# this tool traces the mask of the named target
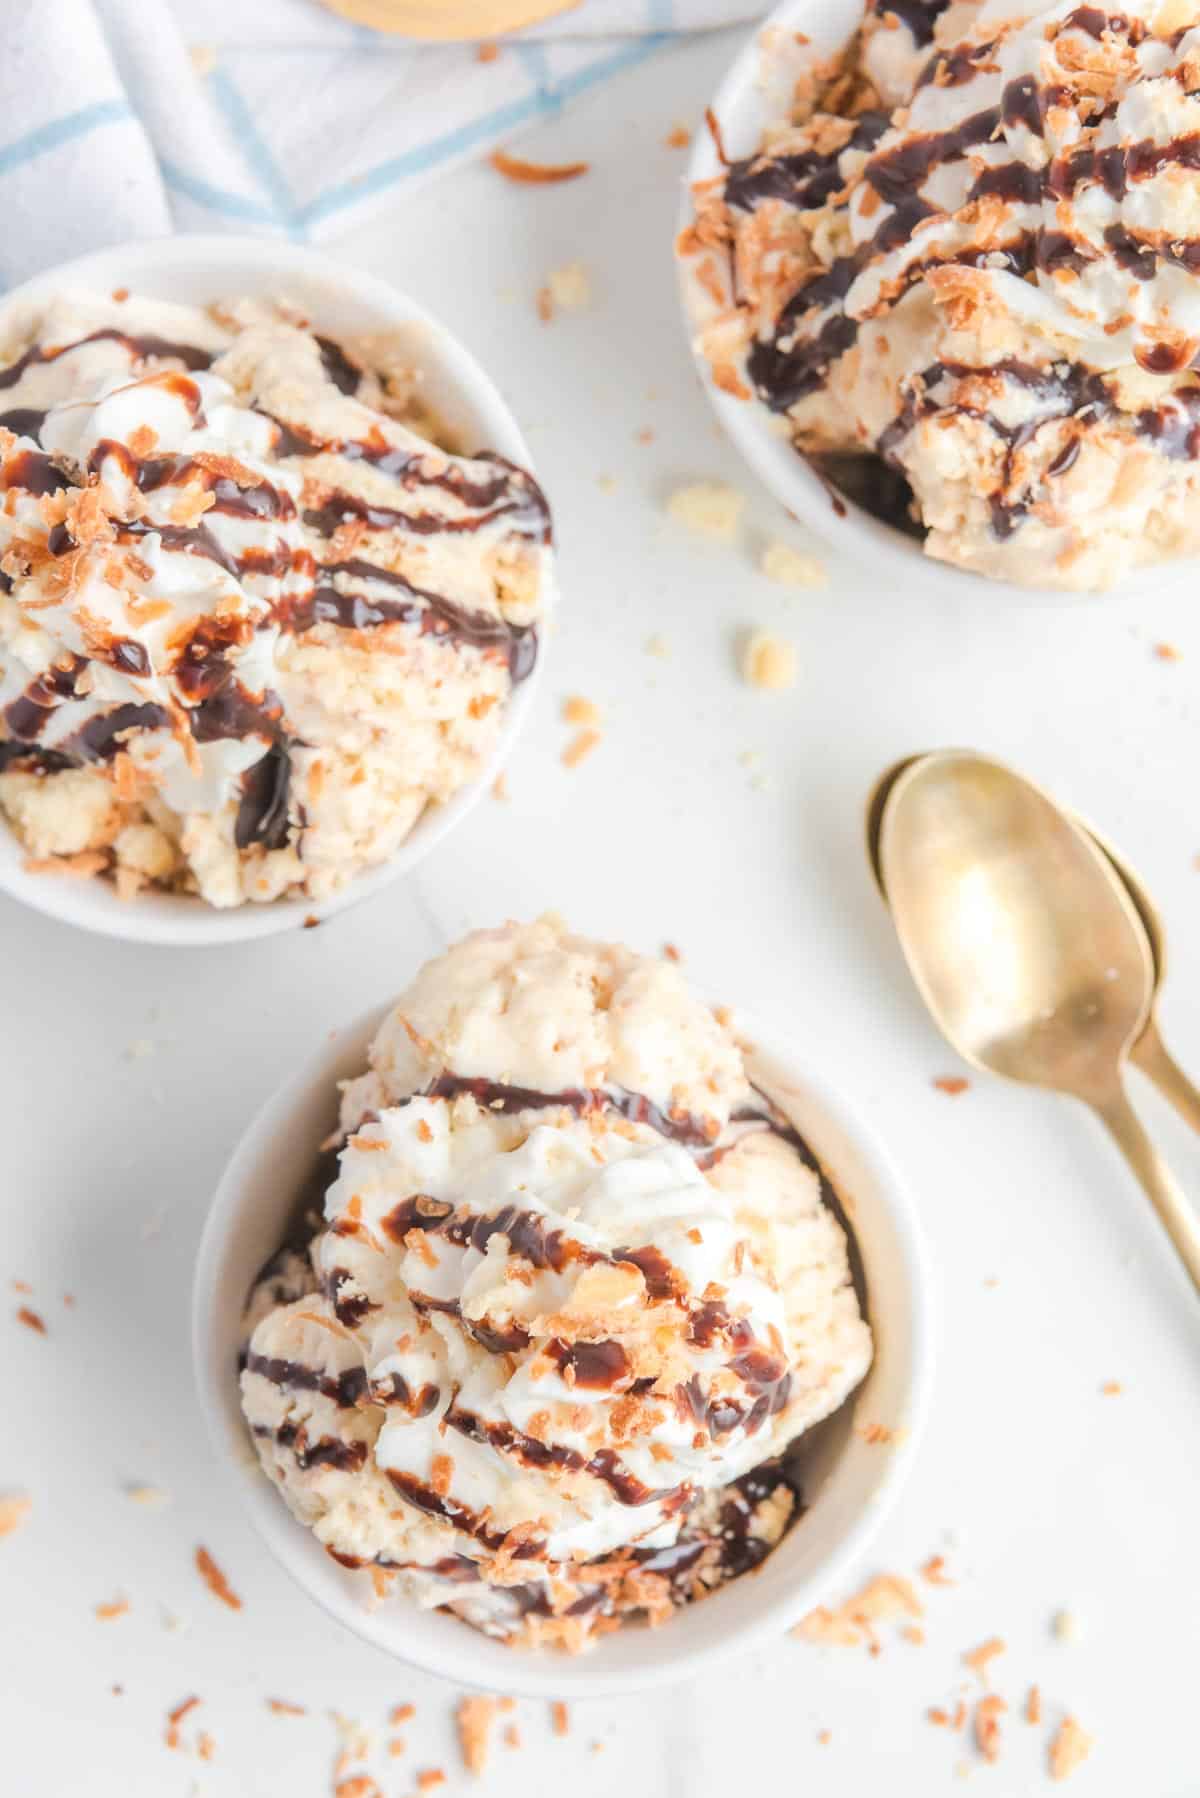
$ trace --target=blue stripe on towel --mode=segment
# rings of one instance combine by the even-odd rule
[[[548,97],[540,90],[500,108],[423,145],[417,146],[333,187],[297,211],[295,218],[306,226],[328,219],[338,211],[385,190],[405,178],[427,171],[499,133],[527,123],[546,111]],[[639,64],[671,38],[667,33],[642,37],[555,84],[553,106],[569,100],[603,79]]]
[[[127,102],[121,98],[94,103],[41,126],[0,149],[0,175],[4,175],[43,154],[103,126],[133,120],[135,116]]]
[[[297,218],[293,197],[278,165],[259,129],[250,108],[229,73],[220,67],[210,74],[208,85],[249,167],[268,195],[273,209],[272,217],[293,236],[304,236]]]

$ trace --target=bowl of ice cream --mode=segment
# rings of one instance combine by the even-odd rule
[[[217,1192],[198,1257],[192,1318],[199,1394],[217,1453],[269,1550],[328,1613],[391,1654],[473,1686],[561,1697],[605,1693],[680,1679],[726,1653],[779,1635],[825,1597],[880,1525],[909,1468],[925,1413],[930,1370],[929,1293],[914,1216],[902,1185],[869,1134],[795,1051],[692,993],[675,965],[574,936],[551,918],[473,934],[421,970],[401,997],[336,1035],[250,1125]]]
[[[165,943],[219,943],[300,926],[380,889],[424,857],[489,786],[520,728],[536,685],[552,588],[549,514],[516,422],[492,382],[444,327],[385,283],[297,245],[182,236],[104,251],[45,274],[4,299],[0,318],[0,889],[49,914],[109,934]]]
[[[1200,6],[1142,0],[1117,14],[1070,4],[868,0],[789,0],[748,43],[713,101],[710,131],[699,133],[684,196],[678,250],[685,316],[700,372],[726,430],[775,496],[824,535],[896,582],[962,599],[1126,593],[1194,576],[1200,543],[1200,179],[1192,154],[1200,107],[1185,70],[1200,46]]]

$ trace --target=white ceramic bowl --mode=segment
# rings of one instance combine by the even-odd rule
[[[476,1688],[559,1698],[598,1696],[676,1682],[733,1653],[776,1638],[841,1585],[881,1524],[908,1473],[927,1410],[931,1370],[930,1286],[913,1205],[883,1151],[821,1079],[797,1064],[790,1044],[775,1045],[759,1034],[754,1075],[802,1130],[842,1194],[862,1256],[875,1341],[875,1362],[861,1390],[818,1434],[806,1473],[807,1512],[763,1565],[655,1630],[632,1628],[612,1633],[582,1656],[513,1650],[443,1613],[426,1611],[396,1596],[371,1609],[368,1575],[340,1568],[290,1512],[260,1470],[240,1409],[237,1374],[243,1304],[259,1268],[276,1251],[336,1113],[336,1081],[360,1072],[383,1007],[338,1033],[258,1114],[238,1146],[215,1197],[199,1251],[193,1296],[193,1343],[200,1402],[217,1453],[267,1547],[313,1599],[354,1633],[402,1660]],[[853,1431],[854,1419],[896,1427],[899,1437],[889,1445],[869,1444]]]
[[[239,295],[282,297],[299,302],[318,326],[331,333],[402,329],[412,335],[431,404],[457,434],[467,451],[489,448],[532,470],[528,448],[503,397],[467,350],[433,316],[384,281],[316,251],[279,242],[223,236],[183,235],[123,245],[87,255],[39,276],[7,295],[0,307],[0,323],[70,287],[107,292],[119,286],[154,297],[199,304]],[[461,820],[491,784],[508,755],[532,704],[544,663],[547,638],[543,632],[535,669],[513,692],[494,751],[478,774],[444,805],[428,809],[391,860],[358,876],[337,894],[320,902],[299,898],[218,910],[196,896],[143,892],[131,901],[120,901],[110,883],[27,873],[22,849],[12,832],[0,820],[0,890],[50,916],[111,937],[175,946],[240,941],[301,927],[309,917],[325,918],[373,894],[412,869]]]
[[[907,589],[960,602],[1065,604],[1094,603],[1098,597],[1135,599],[1150,582],[1156,594],[1182,581],[1197,578],[1197,558],[1176,558],[1133,573],[1102,596],[999,582],[927,557],[919,540],[881,521],[847,496],[834,492],[794,447],[780,419],[755,397],[745,401],[716,388],[706,359],[694,349],[697,330],[720,310],[695,275],[703,256],[677,259],[685,324],[700,377],[718,417],[737,449],[777,500],[831,544],[887,580],[886,592]],[[846,44],[864,15],[864,0],[785,0],[753,32],[718,89],[710,107],[730,161],[749,156],[760,144],[765,126],[784,116],[790,95],[780,82],[764,82],[761,40],[768,30],[807,35],[813,58],[828,57]],[[723,167],[711,131],[698,130],[681,198],[680,229],[692,222],[691,184],[719,176]]]

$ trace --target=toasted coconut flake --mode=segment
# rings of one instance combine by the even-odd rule
[[[226,1577],[205,1547],[201,1546],[195,1550],[195,1566],[212,1594],[231,1609],[239,1611],[242,1607],[242,1600],[231,1588]]]
[[[27,1493],[7,1493],[0,1495],[0,1538],[12,1534],[24,1526],[32,1512],[32,1499]]]
[[[1040,1724],[1042,1717],[1042,1707],[1039,1687],[1035,1684],[1030,1687],[1026,1700],[1024,1711],[1025,1721],[1032,1725]]]
[[[964,1663],[975,1671],[986,1682],[988,1666],[994,1658],[1005,1652],[1007,1645],[1001,1637],[990,1637],[973,1650],[963,1654]]]
[[[488,1757],[491,1729],[499,1708],[498,1700],[480,1695],[464,1698],[457,1707],[456,1718],[463,1763],[472,1774],[479,1775],[484,1771]]]
[[[970,1081],[962,1076],[941,1076],[933,1078],[932,1085],[939,1091],[949,1096],[956,1097],[969,1090]]]
[[[202,1702],[198,1696],[192,1695],[168,1712],[165,1736],[166,1745],[172,1749],[177,1749],[181,1744],[180,1725],[185,1717]]]
[[[955,1582],[949,1578],[945,1570],[945,1559],[943,1555],[937,1554],[931,1557],[922,1566],[920,1570],[921,1575],[928,1583],[939,1586],[952,1586]]]
[[[496,171],[507,179],[517,183],[538,185],[558,183],[575,179],[588,173],[591,165],[587,161],[561,164],[541,164],[513,157],[503,150],[497,149],[489,157],[490,164]]]
[[[291,1702],[276,1698],[268,1698],[266,1702],[269,1710],[276,1715],[301,1716],[307,1714],[306,1707]]]
[[[835,1611],[822,1606],[807,1615],[792,1633],[808,1641],[830,1645],[858,1646],[865,1643],[874,1654],[880,1650],[874,1624],[901,1616],[914,1621],[923,1615],[923,1607],[911,1583],[900,1576],[884,1574],[874,1577],[854,1596]]]
[[[553,1701],[551,1705],[551,1718],[553,1731],[556,1736],[566,1736],[570,1731],[570,1718],[568,1704],[563,1701]]]
[[[575,768],[580,764],[599,746],[603,739],[602,734],[599,730],[593,728],[580,730],[574,737],[562,754],[561,760],[566,767]]]
[[[1049,1767],[1052,1779],[1059,1781],[1064,1779],[1079,1768],[1087,1757],[1093,1745],[1093,1741],[1074,1718],[1068,1715],[1063,1720],[1049,1748]]]
[[[769,632],[759,631],[751,634],[745,644],[741,658],[741,670],[743,678],[749,685],[763,690],[781,691],[789,689],[795,684],[797,672],[797,658],[794,646]]]
[[[127,1614],[131,1608],[130,1600],[124,1597],[98,1603],[93,1607],[95,1617],[102,1621],[113,1621]]]
[[[562,715],[564,722],[576,725],[598,726],[602,721],[602,713],[600,707],[594,702],[582,696],[572,695],[563,702]]]
[[[974,1716],[974,1731],[976,1744],[980,1752],[987,1761],[994,1762],[999,1758],[1001,1743],[999,1718],[1007,1709],[1006,1701],[997,1695],[993,1694],[980,1700],[976,1706]]]
[[[43,1319],[37,1312],[26,1306],[21,1306],[16,1313],[18,1321],[36,1333],[43,1335],[47,1334],[47,1328]]]
[[[422,1792],[434,1789],[446,1783],[447,1776],[444,1770],[437,1768],[420,1769],[416,1774],[415,1781],[418,1790]]]

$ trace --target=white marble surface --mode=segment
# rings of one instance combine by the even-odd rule
[[[556,189],[514,189],[480,166],[435,187],[344,250],[438,310],[497,374],[526,426],[558,513],[564,605],[541,709],[511,768],[511,802],[487,802],[415,879],[317,931],[235,950],[164,953],[88,939],[3,904],[4,1344],[0,1487],[32,1494],[32,1521],[0,1546],[0,1789],[7,1795],[326,1794],[331,1788],[335,1709],[380,1729],[390,1704],[415,1702],[406,1758],[373,1763],[388,1798],[412,1792],[416,1768],[446,1766],[452,1793],[469,1786],[452,1749],[452,1691],[344,1637],[268,1563],[213,1470],[192,1395],[188,1342],[189,1272],[209,1193],[242,1123],[317,1036],[399,986],[423,957],[468,926],[557,907],[584,930],[680,946],[694,975],[819,1045],[830,1076],[872,1116],[917,1192],[938,1270],[942,1342],[934,1420],[915,1478],[868,1568],[909,1572],[940,1550],[957,1583],[927,1596],[926,1645],[889,1638],[881,1658],[787,1641],[689,1689],[576,1710],[569,1739],[555,1739],[543,1706],[521,1707],[524,1752],[497,1751],[483,1789],[692,1794],[957,1792],[962,1763],[998,1798],[1042,1789],[1047,1735],[1018,1716],[1028,1682],[1040,1683],[1050,1723],[1068,1705],[1097,1739],[1079,1793],[1184,1798],[1200,1785],[1194,1725],[1200,1464],[1195,1448],[1198,1309],[1144,1204],[1087,1118],[1064,1103],[987,1082],[949,1100],[930,1081],[956,1068],[909,987],[860,851],[860,803],[875,772],[906,750],[963,741],[1012,758],[1105,826],[1152,882],[1172,936],[1165,1023],[1183,1058],[1200,1066],[1196,760],[1200,626],[1187,595],[1040,611],[995,609],[982,590],[955,606],[884,592],[833,561],[827,591],[790,595],[755,572],[762,541],[800,535],[719,441],[681,343],[668,249],[681,156],[661,143],[673,121],[695,119],[733,47],[714,37],[653,60],[524,141],[531,156],[593,159],[588,179]],[[1007,1640],[995,1685],[1013,1703],[997,1767],[923,1716],[971,1684],[960,1655],[993,1633]],[[672,484],[704,476],[740,481],[750,492],[743,543],[732,549],[691,540],[661,510]],[[797,643],[801,679],[785,697],[739,685],[732,644],[745,625],[777,628]],[[593,271],[594,305],[544,326],[532,301],[548,270],[578,257]],[[609,716],[604,745],[576,772],[561,767],[563,695],[592,696]],[[217,1749],[211,1765],[163,1747],[164,1714],[193,1692]],[[1144,1108],[1192,1190],[1200,1191],[1200,1147],[1148,1098]],[[246,1602],[237,1616],[212,1600],[191,1566],[196,1544],[206,1543]],[[150,1512],[124,1496],[137,1480],[164,1488],[171,1503]],[[1078,1618],[1079,1640],[1056,1640],[1049,1624],[1060,1607]],[[44,1339],[14,1321],[22,1301],[45,1315]],[[769,784],[757,790],[738,756],[761,753]],[[304,1719],[269,1714],[268,1695],[309,1706]],[[105,1624],[92,1607],[122,1595],[131,1612]],[[651,632],[667,637],[669,661],[644,653]]]

